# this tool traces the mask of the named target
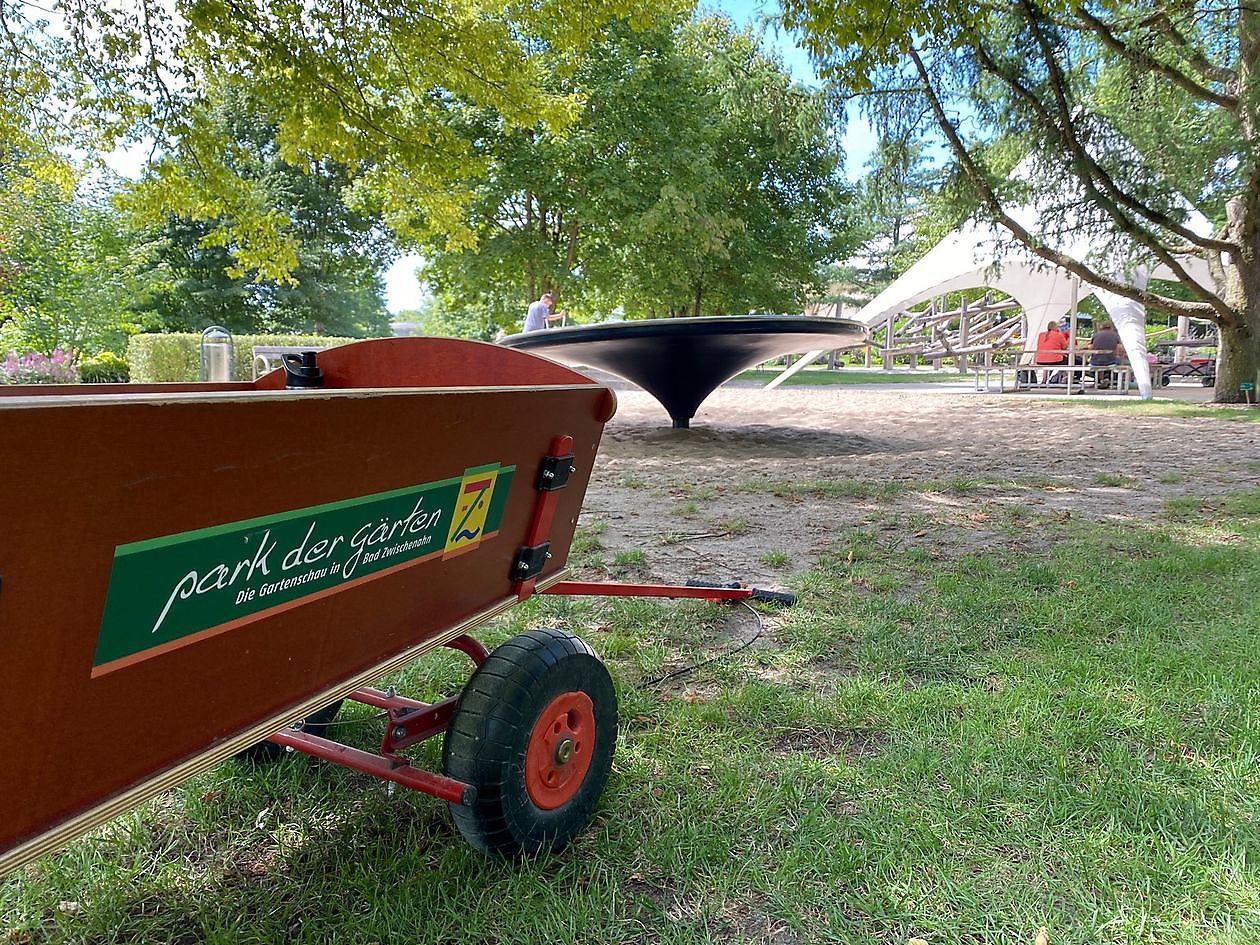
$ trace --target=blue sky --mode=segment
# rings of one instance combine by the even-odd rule
[[[386,274],[386,303],[391,312],[419,307],[424,290],[414,276],[419,256],[408,255],[398,259]],[[702,9],[726,13],[739,28],[751,23],[755,30],[761,30],[763,17],[778,13],[777,0],[701,0]],[[767,46],[777,51],[785,66],[798,81],[811,86],[817,85],[817,76],[807,56],[786,33],[768,27],[763,34]],[[864,163],[873,149],[874,137],[868,125],[861,119],[850,116],[843,140],[848,178],[854,180],[861,175]]]
[[[752,22],[755,29],[760,29],[762,20],[769,16],[776,16],[779,11],[778,2],[763,0],[701,0],[701,10],[713,10],[726,14],[740,27]],[[788,36],[771,28],[765,32],[766,41],[781,54],[787,67],[797,79],[811,85],[816,84],[816,74],[807,57]]]

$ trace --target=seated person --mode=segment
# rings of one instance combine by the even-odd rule
[[[1038,337],[1034,363],[1038,365],[1063,365],[1067,363],[1068,337],[1061,332],[1057,321],[1051,320],[1044,331]],[[1051,372],[1043,372],[1043,383],[1049,383],[1052,378],[1044,376]]]
[[[1119,334],[1115,330],[1113,324],[1109,321],[1103,321],[1091,338],[1090,345],[1092,352],[1090,359],[1090,365],[1102,366],[1120,364],[1123,353],[1123,348]]]
[[[1092,351],[1090,358],[1090,365],[1104,367],[1120,364],[1124,353],[1120,337],[1110,321],[1103,321],[1092,337],[1090,343]],[[1096,388],[1106,389],[1111,386],[1113,372],[1098,372],[1095,381]]]

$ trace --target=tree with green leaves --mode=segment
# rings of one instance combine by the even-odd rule
[[[930,222],[929,208],[940,175],[928,162],[926,145],[920,136],[911,132],[900,136],[882,136],[866,165],[867,173],[858,181],[852,212],[855,241],[860,265],[853,267],[853,273],[873,294],[886,286],[933,245],[922,233]]]
[[[683,315],[795,310],[818,285],[821,265],[837,254],[844,231],[840,212],[847,195],[839,176],[839,156],[821,97],[798,86],[751,36],[734,31],[727,20],[662,17],[650,29],[610,29],[571,73],[553,72],[554,92],[586,103],[577,118],[558,133],[541,126],[511,129],[489,111],[468,109],[451,125],[470,143],[483,167],[463,228],[475,235],[472,245],[450,248],[432,239],[425,248],[426,274],[449,304],[480,308],[505,327],[518,326],[525,304],[545,290],[557,290],[561,305],[580,314]]]
[[[864,0],[842,5],[814,0],[783,0],[785,22],[803,30],[805,43],[825,74],[846,93],[914,96],[929,110],[983,214],[1035,255],[1102,289],[1165,313],[1209,319],[1218,327],[1221,346],[1217,375],[1217,400],[1236,401],[1260,376],[1260,43],[1260,10],[1240,3],[1091,0],[1018,0],[1013,4],[947,2],[896,5]],[[999,145],[1033,155],[1038,173],[1016,181],[990,159]],[[1109,250],[1095,258],[1075,258],[1062,248],[1082,228],[1112,237]],[[1189,298],[1158,290],[1130,273],[1154,265],[1163,266],[1179,280]],[[1009,208],[1031,204],[1041,210],[1035,227],[1015,219]],[[1192,279],[1189,260],[1201,260],[1212,279]],[[1214,226],[1196,226],[1191,207],[1199,207]]]
[[[131,230],[111,200],[106,177],[66,158],[70,143],[95,141],[92,123],[76,123],[60,105],[85,93],[77,71],[62,68],[70,44],[47,29],[46,21],[33,18],[37,8],[0,0],[0,350],[34,350],[47,353],[59,347],[81,352],[120,347],[130,326],[128,308],[139,261],[130,247]]]
[[[65,159],[52,154],[11,149],[0,150],[0,349],[51,352],[58,348],[90,354],[105,350],[122,351],[127,336],[141,327],[144,321],[130,310],[133,300],[146,294],[148,283],[136,234],[113,200],[114,182],[95,172],[88,175]]]
[[[388,334],[390,320],[383,301],[383,270],[396,253],[378,215],[347,207],[343,197],[352,182],[345,168],[329,160],[308,160],[298,167],[283,158],[276,143],[277,127],[250,92],[233,85],[217,89],[218,103],[213,113],[216,130],[229,145],[222,160],[232,173],[260,190],[268,207],[283,221],[284,232],[294,240],[295,264],[283,279],[245,269],[215,235],[233,227],[234,221],[220,218],[203,221],[170,216],[151,239],[152,270],[162,283],[140,307],[155,316],[167,330],[196,331],[214,323],[242,333],[311,333],[353,337]],[[176,149],[167,158],[174,163],[195,158]]]
[[[120,141],[148,138],[154,142],[154,159],[132,205],[156,222],[171,217],[216,224],[208,240],[226,247],[241,268],[282,280],[298,265],[297,241],[260,182],[242,177],[229,160],[233,143],[215,116],[214,83],[244,82],[276,125],[275,143],[281,158],[295,166],[328,160],[348,169],[359,205],[382,211],[390,228],[404,237],[441,232],[453,247],[469,241],[462,209],[480,165],[468,142],[449,129],[448,112],[457,101],[492,109],[513,127],[563,126],[580,107],[575,99],[548,89],[548,72],[564,69],[613,19],[642,17],[659,8],[642,0],[548,0],[490,5],[470,0],[417,0],[385,5],[354,0],[328,5],[280,0],[145,0],[124,4],[106,0],[58,0],[66,40],[53,42],[37,20],[38,8],[21,0],[0,0],[0,39],[18,37],[16,56],[42,36],[44,55],[26,57],[11,90],[21,107],[5,107],[4,117],[38,109],[94,131],[95,145],[103,154]],[[73,94],[52,94],[60,75],[74,80]]]

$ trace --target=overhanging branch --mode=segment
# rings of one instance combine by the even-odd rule
[[[1162,296],[1103,275],[1085,264],[1043,244],[1007,213],[993,189],[967,150],[952,122],[947,115],[917,49],[911,46],[908,52],[923,85],[923,90],[938,124],[952,151],[985,207],[995,220],[1031,253],[1075,275],[1094,286],[1140,303],[1172,314],[1207,319],[1228,326],[1235,325],[1237,318],[1231,309],[1224,314],[1205,302],[1187,302]]]
[[[1073,6],[1073,13],[1111,50],[1136,66],[1158,73],[1194,96],[1232,112],[1239,108],[1239,99],[1235,95],[1218,92],[1199,82],[1182,71],[1143,51],[1131,47],[1112,31],[1107,23],[1096,17],[1082,5]]]
[[[1144,26],[1148,26],[1168,38],[1180,51],[1187,61],[1207,79],[1222,85],[1228,86],[1237,80],[1237,74],[1232,70],[1212,62],[1206,58],[1202,51],[1194,47],[1190,41],[1176,26],[1166,10],[1162,10],[1142,21]]]
[[[1101,207],[1112,218],[1123,233],[1147,250],[1168,268],[1175,278],[1202,301],[1210,305],[1223,317],[1230,316],[1230,309],[1221,298],[1193,279],[1181,264],[1159,240],[1125,214],[1114,201],[1128,197],[1093,160],[1075,133],[1071,105],[1068,100],[1064,74],[1039,17],[1030,0],[1019,0],[1019,7],[1033,34],[1044,59],[1058,114],[1058,122],[1048,115],[1067,145],[1077,171],[1076,175],[1090,201]],[[1096,177],[1108,193],[1103,194],[1095,183]]]
[[[1003,82],[1032,110],[1043,127],[1065,150],[1070,151],[1088,175],[1095,179],[1117,205],[1125,207],[1194,245],[1192,250],[1205,249],[1215,252],[1238,252],[1238,244],[1213,237],[1206,237],[1194,232],[1175,219],[1138,200],[1118,185],[1106,170],[1089,153],[1074,135],[1063,129],[1072,127],[1070,116],[1062,116],[1062,124],[1054,118],[1032,91],[994,59],[982,45],[977,44],[975,50],[982,67],[991,75]],[[1155,245],[1142,238],[1143,245],[1155,251]],[[1117,215],[1120,210],[1104,204],[1104,208]],[[1144,230],[1141,236],[1149,238]]]

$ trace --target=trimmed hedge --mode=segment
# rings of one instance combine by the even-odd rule
[[[200,335],[192,333],[133,334],[128,344],[127,357],[132,382],[140,383],[189,382],[200,379]],[[233,380],[250,380],[252,376],[252,348],[256,346],[309,346],[321,348],[337,346],[359,340],[351,338],[308,335],[234,335]]]
[[[99,354],[79,363],[79,378],[81,383],[126,383],[130,380],[129,366],[127,362],[112,352],[104,351]]]

